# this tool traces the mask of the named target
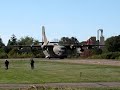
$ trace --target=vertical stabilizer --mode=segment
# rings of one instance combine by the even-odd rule
[[[43,45],[47,45],[48,43],[48,42],[45,32],[45,28],[46,27],[42,26],[42,39]]]

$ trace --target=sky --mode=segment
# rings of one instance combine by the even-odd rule
[[[41,41],[41,32],[42,26],[45,26],[46,34],[49,41],[51,41],[55,39],[59,39],[62,37],[75,37],[80,41],[84,41],[88,39],[89,37],[93,36],[97,36],[97,32],[99,29],[103,29],[103,34],[105,38],[106,39],[112,36],[120,35],[120,0],[0,0],[0,36],[5,44],[7,44],[8,40],[14,33],[18,40],[22,37],[29,36]]]

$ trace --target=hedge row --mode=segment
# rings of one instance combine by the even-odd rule
[[[120,59],[120,52],[108,52],[110,53],[106,53],[99,55],[94,55],[91,57],[89,58],[94,59]]]

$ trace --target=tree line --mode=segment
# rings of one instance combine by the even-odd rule
[[[41,49],[40,51],[40,48],[35,47],[31,49],[32,48],[26,47],[22,47],[22,49],[17,47],[10,47],[13,45],[39,45],[39,41],[33,38],[28,36],[22,37],[20,39],[16,39],[18,38],[13,34],[9,40],[8,41],[7,45],[4,44],[2,40],[2,38],[0,38],[0,58],[29,58],[31,57],[40,58],[44,57],[44,55],[42,51]],[[108,59],[112,57],[112,58],[116,58],[116,57],[120,58],[120,35],[116,36],[113,36],[109,38],[106,39],[105,43],[105,47],[104,49],[94,48],[87,51],[90,53],[89,57],[91,57],[91,56],[95,58],[95,57],[97,58],[101,58],[102,55],[102,58],[108,58]],[[64,45],[66,44],[70,45],[74,45],[79,43],[80,45],[80,43],[77,38],[73,37],[62,37],[59,42],[60,45]],[[82,57],[78,55],[76,50],[74,48],[72,51],[68,49],[67,51],[68,53],[68,57]],[[87,57],[88,59],[88,56]]]

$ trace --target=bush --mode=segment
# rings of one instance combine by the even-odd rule
[[[3,52],[0,53],[0,58],[3,59],[8,58],[7,54]]]
[[[1,59],[6,58],[8,57],[3,48],[0,48],[0,57]]]
[[[120,57],[120,52],[108,52],[110,53],[106,53],[99,55],[95,55],[89,58],[96,59],[119,59]]]
[[[33,57],[33,55],[30,51],[30,53],[27,52],[21,53],[16,49],[15,48],[13,49],[8,53],[8,57],[11,58],[29,58]]]
[[[11,55],[9,53],[8,56],[10,58],[29,58],[33,57],[33,54],[31,53],[26,53],[18,54],[20,53],[15,53]]]
[[[92,50],[92,54],[97,55],[102,54],[103,51],[101,50],[103,49],[95,48],[93,49]]]

